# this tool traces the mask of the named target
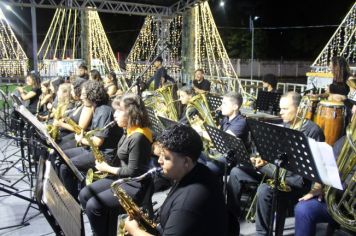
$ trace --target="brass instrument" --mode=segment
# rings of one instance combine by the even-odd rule
[[[344,192],[331,187],[326,188],[325,198],[329,213],[335,221],[339,223],[343,227],[356,233],[356,197],[356,174],[355,170],[356,158],[356,148],[355,144],[356,136],[356,115],[353,115],[351,122],[347,128],[346,133],[346,139],[344,142],[343,147],[339,156],[337,160],[337,164],[339,169],[341,180],[345,188]]]
[[[62,118],[66,110],[68,104],[66,103],[62,103],[64,104],[59,104],[56,109],[54,113],[54,120],[58,121],[59,120]],[[59,136],[59,127],[52,124],[48,124],[47,126],[47,130],[50,136],[56,141],[58,140]]]
[[[116,181],[111,184],[111,189],[114,194],[118,199],[121,205],[129,216],[132,219],[136,220],[141,228],[147,231],[152,233],[156,231],[157,224],[152,220],[149,217],[145,212],[136,205],[132,199],[120,186],[123,183],[130,181],[140,181],[144,179],[149,176],[151,176],[156,173],[161,171],[161,168],[153,168],[144,174],[138,177],[134,178],[130,178],[120,179]],[[123,220],[120,220],[118,227],[118,231],[117,235],[122,236],[126,235],[124,227],[125,224]]]
[[[64,120],[64,122],[71,126],[74,131],[74,133],[78,135],[81,134],[82,130],[83,130],[82,127],[81,127],[74,121],[69,117],[65,117]]]
[[[310,100],[308,96],[304,96],[301,101],[298,107],[296,116],[292,124],[291,129],[300,130],[305,120],[306,115],[308,110],[308,106],[310,105]],[[287,185],[285,180],[286,178],[287,170],[283,168],[281,168],[279,175],[279,186],[277,187],[279,191],[287,192],[291,192],[291,187]],[[255,221],[256,213],[257,193],[256,193],[252,201],[249,209],[245,217],[245,219],[249,222],[254,223]],[[269,179],[265,182],[272,188],[274,188],[274,179]],[[259,185],[261,185],[265,180],[267,175],[265,173]]]
[[[205,94],[199,94],[195,96],[194,96],[189,102],[186,109],[186,114],[185,114],[190,124],[192,125],[197,122],[193,120],[190,116],[190,114],[192,109],[196,109],[202,119],[202,123],[205,123],[213,127],[217,127],[215,122],[211,114],[211,112]]]
[[[104,127],[100,129],[95,129],[91,131],[85,133],[83,137],[87,140],[92,151],[94,158],[100,163],[105,161],[105,157],[99,149],[99,147],[94,144],[91,138],[95,133],[95,132],[102,131],[115,125],[117,121],[112,121]],[[99,171],[95,172],[91,168],[87,171],[86,178],[86,185],[89,185],[95,181],[101,179],[105,178],[110,174],[108,173],[103,173]]]

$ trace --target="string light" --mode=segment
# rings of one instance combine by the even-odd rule
[[[97,12],[93,9],[89,9],[83,12],[80,18],[77,10],[65,9],[57,9],[51,22],[50,27],[38,52],[38,56],[41,61],[40,66],[40,71],[41,75],[53,76],[58,74],[63,68],[58,67],[66,65],[67,69],[73,73],[80,60],[85,58],[89,60],[87,63],[93,68],[99,69],[100,73],[105,73],[109,71],[114,71],[118,73],[121,73],[118,63],[112,50],[99,16]],[[89,46],[85,48],[87,52],[88,56],[82,54],[83,44],[82,37],[81,20],[82,18],[84,23],[83,27],[87,28],[85,37]],[[63,63],[58,63],[57,59],[63,61]],[[73,65],[69,65],[71,60]]]
[[[28,65],[28,59],[23,50],[12,30],[1,9],[0,10],[0,76],[3,77],[24,76],[27,71]]]
[[[319,72],[330,72],[329,65],[333,56],[342,56],[351,64],[356,63],[356,47],[355,49],[356,41],[356,3],[354,3],[353,7],[352,7],[327,44],[312,65],[312,71]]]

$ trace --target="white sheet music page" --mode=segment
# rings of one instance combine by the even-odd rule
[[[323,184],[331,186],[338,189],[343,190],[338,168],[333,152],[332,147],[328,144],[324,142],[318,142],[313,139],[308,138],[309,145],[312,152],[314,161]]]

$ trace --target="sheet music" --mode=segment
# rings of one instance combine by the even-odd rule
[[[308,138],[309,145],[312,152],[314,161],[316,165],[318,172],[323,184],[331,186],[338,189],[343,190],[342,184],[340,179],[338,167],[334,156],[332,147],[328,144],[324,142],[318,142],[313,139]]]

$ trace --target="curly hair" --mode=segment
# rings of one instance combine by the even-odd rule
[[[141,98],[137,95],[135,94],[126,94],[121,97],[117,97],[113,100],[112,105],[115,110],[116,110],[120,107],[121,101],[124,105],[124,108],[127,113],[128,119],[128,128],[136,126],[141,127],[149,127],[150,123],[148,118],[148,114],[144,103]]]
[[[101,75],[99,71],[95,69],[94,69],[90,71],[90,77],[92,80],[101,81],[102,81]]]
[[[108,94],[107,94],[105,89],[103,83],[93,80],[88,80],[90,81],[86,81],[83,85],[83,89],[85,89],[86,93],[86,98],[91,102],[97,105],[102,104],[107,104],[109,99]]]
[[[203,144],[201,138],[197,132],[192,128],[190,126],[186,126],[181,124],[178,124],[169,129],[164,131],[158,139],[158,141],[162,147],[170,151],[189,157],[195,162],[197,161],[203,149]]]

